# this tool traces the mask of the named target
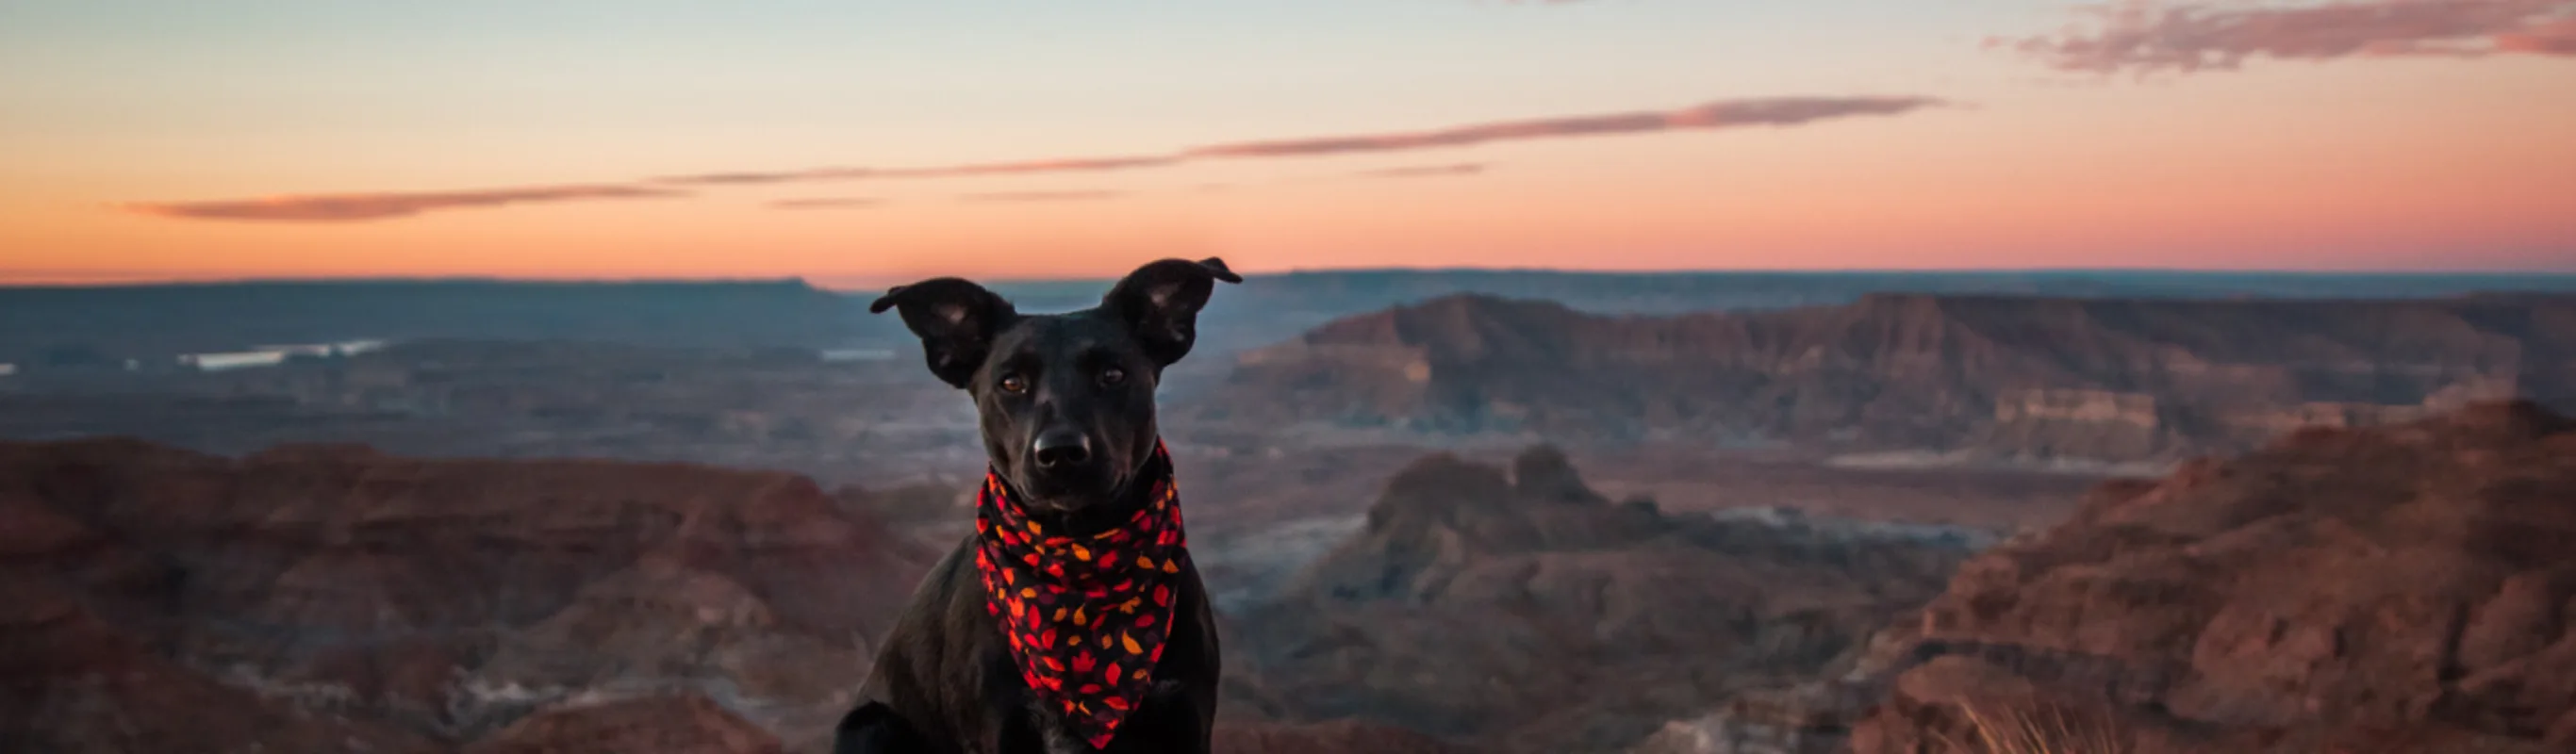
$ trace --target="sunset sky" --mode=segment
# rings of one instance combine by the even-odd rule
[[[850,287],[931,273],[1023,277],[1115,274],[1148,257],[1221,255],[1244,271],[1353,267],[1548,267],[1596,269],[1905,269],[2087,267],[2576,271],[2576,0],[2350,0],[2338,3],[2001,0],[1588,0],[1304,0],[1292,3],[692,2],[78,2],[0,3],[0,283],[317,276],[802,277]]]

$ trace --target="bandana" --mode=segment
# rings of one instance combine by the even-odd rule
[[[989,612],[1000,618],[1019,671],[1043,703],[1058,709],[1072,730],[1097,749],[1106,747],[1124,719],[1151,686],[1151,674],[1166,645],[1177,579],[1188,559],[1169,456],[1159,439],[1139,481],[1150,484],[1149,502],[1122,526],[1080,538],[1047,529],[1029,517],[997,473],[989,472],[977,501],[977,558]]]

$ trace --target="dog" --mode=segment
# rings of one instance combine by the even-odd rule
[[[966,392],[975,403],[990,470],[978,498],[978,528],[932,568],[875,657],[874,668],[835,733],[835,754],[1074,754],[1087,752],[1203,754],[1209,751],[1221,668],[1217,631],[1204,587],[1188,559],[1169,462],[1156,424],[1155,391],[1164,370],[1192,350],[1197,316],[1217,282],[1242,282],[1220,259],[1167,259],[1144,265],[1120,281],[1091,309],[1052,315],[1022,315],[1001,297],[967,279],[939,278],[893,288],[870,305],[872,314],[894,309],[923,346],[925,362],[937,378]]]

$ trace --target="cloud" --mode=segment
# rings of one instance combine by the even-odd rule
[[[1099,172],[1165,166],[1179,161],[1172,157],[1109,157],[971,164],[917,168],[873,169],[867,168],[830,168],[777,172],[733,172],[661,177],[650,180],[657,183],[689,185],[743,185],[825,180],[843,180],[935,178],[1066,172]]]
[[[125,211],[170,218],[294,222],[348,222],[407,217],[434,210],[519,204],[618,199],[662,198],[688,196],[687,192],[666,189],[616,185],[562,185],[437,192],[373,193],[290,195],[255,199],[190,202],[131,203],[117,205]]]
[[[1681,109],[1491,122],[1424,131],[1375,133],[1221,143],[1156,155],[1046,159],[903,168],[834,167],[786,171],[716,172],[651,178],[638,185],[568,185],[452,192],[309,195],[242,200],[120,205],[127,211],[176,218],[310,222],[374,220],[405,217],[433,210],[521,203],[688,196],[670,186],[736,186],[834,180],[946,178],[1054,173],[1093,173],[1156,168],[1207,160],[1295,157],[1462,147],[1492,142],[1766,126],[1791,126],[1851,117],[1897,115],[1947,104],[1933,97],[1787,97],[1719,101]],[[961,198],[970,201],[1046,201],[1107,198],[1118,194],[1103,191],[974,193]],[[1470,174],[1481,168],[1459,165],[1386,170],[1377,177]],[[804,204],[792,199],[770,205],[784,209],[853,205]]]
[[[2490,38],[2497,52],[2555,55],[2576,55],[2576,14],[2552,22],[2530,25],[2514,31],[2498,34]]]
[[[1298,139],[1234,142],[1195,147],[1164,155],[1053,159],[906,168],[828,168],[767,172],[725,172],[652,178],[655,183],[691,185],[765,184],[808,181],[962,177],[1045,173],[1086,173],[1156,168],[1203,160],[1322,155],[1452,147],[1499,141],[1754,126],[1787,126],[1847,117],[1900,114],[1943,104],[1941,100],[1925,97],[1793,97],[1720,101],[1677,110],[1566,117],[1474,124],[1430,131],[1348,135]]]
[[[1845,117],[1900,114],[1941,104],[1940,100],[1924,97],[1874,97],[1840,98],[1804,97],[1722,101],[1676,110],[1549,118],[1466,125],[1436,130],[1242,142],[1193,148],[1183,154],[1197,158],[1301,156],[1408,150],[1464,146],[1489,142],[1756,126],[1787,126]]]
[[[1476,175],[1487,169],[1485,163],[1457,163],[1441,165],[1407,166],[1363,171],[1353,174],[1359,177],[1372,178],[1411,178]]]
[[[1122,192],[1102,190],[1072,190],[1068,191],[1019,191],[978,193],[959,195],[958,200],[972,202],[1032,202],[1077,201],[1109,199],[1124,196]]]
[[[863,208],[879,206],[885,203],[883,199],[869,198],[828,198],[807,198],[775,200],[767,203],[768,207],[775,209],[801,210],[814,209],[844,209]]]
[[[2132,1],[2086,8],[2099,22],[2046,36],[1989,39],[1987,44],[2030,55],[2059,70],[2092,73],[2234,70],[2249,59],[2322,60],[2352,57],[2421,56],[2475,57],[2496,54],[2576,55],[2576,0],[2358,0],[2292,7],[2221,8],[2206,4],[2175,4],[2153,0]]]

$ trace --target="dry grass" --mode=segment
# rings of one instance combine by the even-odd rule
[[[1981,709],[1974,705],[1961,705],[1958,709],[1970,724],[1969,740],[1963,742],[1946,734],[1939,736],[1950,750],[1980,754],[2137,754],[2137,748],[2108,720],[2096,715],[2074,713],[2057,705],[2042,705],[2040,712],[2012,706],[2001,710]]]

